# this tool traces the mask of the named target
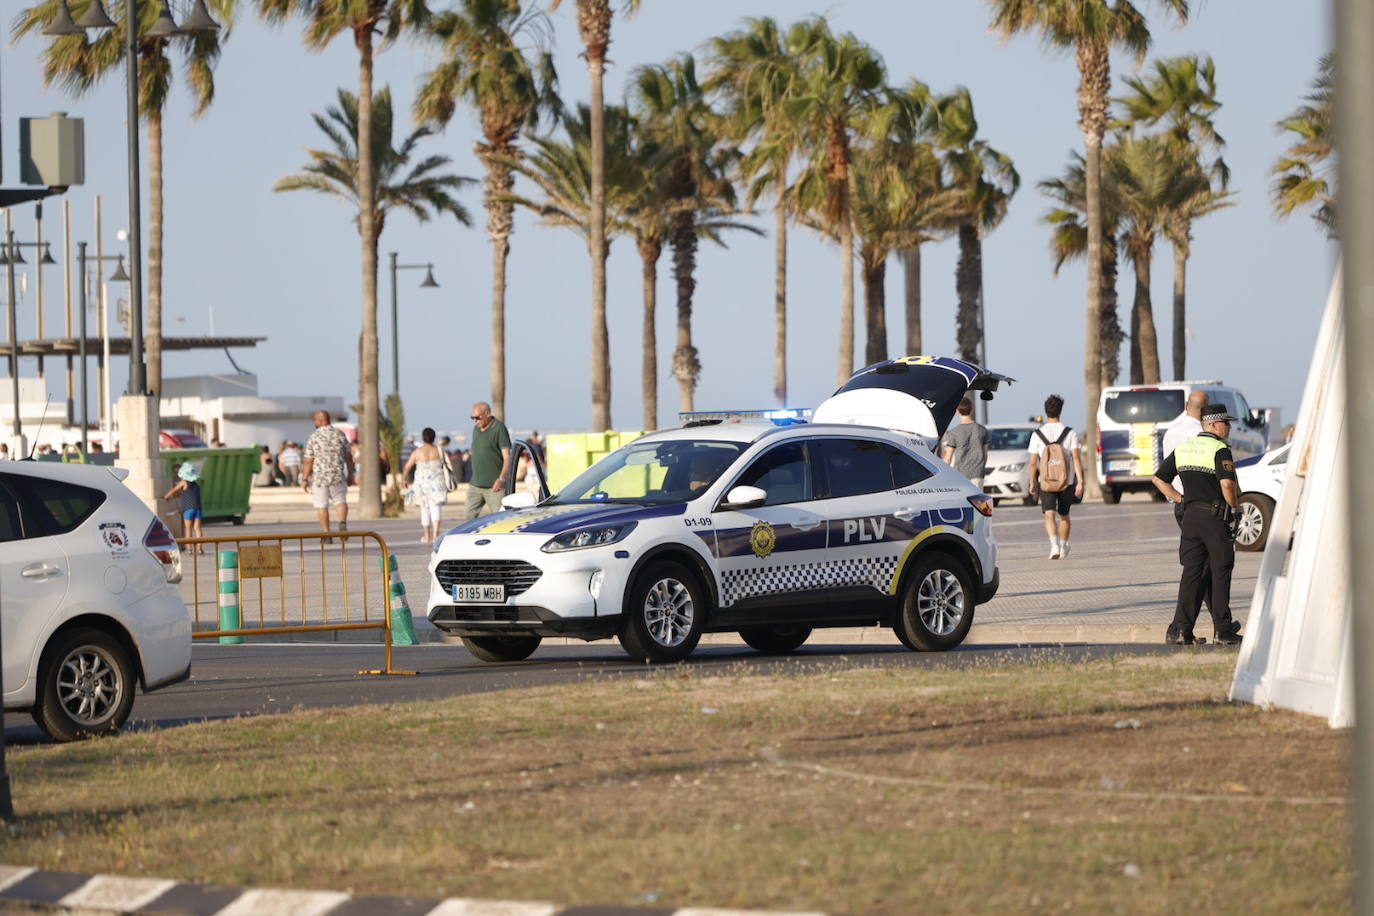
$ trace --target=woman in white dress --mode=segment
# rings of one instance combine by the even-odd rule
[[[446,456],[435,444],[435,431],[431,428],[425,428],[422,433],[423,443],[412,452],[403,470],[403,480],[414,467],[415,472],[413,485],[416,501],[421,510],[422,543],[438,542],[442,517],[442,507],[448,500],[448,473]]]

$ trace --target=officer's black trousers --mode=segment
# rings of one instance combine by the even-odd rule
[[[1234,564],[1234,542],[1230,539],[1227,525],[1205,505],[1190,505],[1185,509],[1180,544],[1180,561],[1183,567],[1174,620],[1170,628],[1189,636],[1200,613],[1201,591],[1203,580],[1210,580],[1211,592],[1208,602],[1216,632],[1229,632],[1232,619],[1229,602],[1232,571]]]
[[[1199,586],[1199,608],[1203,602],[1207,603],[1210,608],[1211,577],[1207,575],[1200,577]],[[1174,515],[1181,532],[1182,531],[1185,508],[1181,502],[1174,504]]]

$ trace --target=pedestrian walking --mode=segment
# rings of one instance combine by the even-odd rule
[[[1185,505],[1179,551],[1182,570],[1174,618],[1166,631],[1166,643],[1191,644],[1195,642],[1194,627],[1200,612],[1201,580],[1210,578],[1211,590],[1209,604],[1216,642],[1233,645],[1241,642],[1239,623],[1232,618],[1229,600],[1235,549],[1234,543],[1239,495],[1233,456],[1227,443],[1232,423],[1236,420],[1221,403],[1204,406],[1201,417],[1202,433],[1185,441],[1166,457],[1151,482],[1169,501]],[[1170,481],[1177,475],[1182,479],[1183,493],[1179,492]]]
[[[300,482],[300,471],[302,459],[301,452],[294,442],[287,440],[280,445],[278,456],[278,464],[282,472],[286,486],[298,486]]]
[[[504,483],[511,459],[511,439],[505,424],[491,413],[490,404],[479,402],[473,406],[471,418],[475,424],[469,439],[471,476],[465,504],[464,522],[470,520],[487,511],[499,511],[504,491]]]
[[[313,506],[317,509],[321,530],[330,532],[329,508],[337,506],[339,531],[347,531],[347,487],[354,482],[355,466],[347,437],[343,431],[331,425],[329,412],[321,410],[314,414],[315,430],[307,440],[302,467],[302,487],[313,495]]]
[[[422,543],[438,543],[442,518],[442,507],[448,500],[448,479],[451,472],[446,454],[435,445],[435,430],[426,427],[422,432],[422,443],[413,450],[403,469],[404,478],[414,469],[413,492],[421,511]]]
[[[1080,441],[1075,431],[1060,420],[1064,404],[1062,397],[1052,393],[1044,402],[1046,421],[1033,435],[1029,444],[1030,461],[1029,474],[1030,495],[1038,497],[1050,546],[1049,560],[1068,558],[1070,551],[1071,522],[1069,516],[1072,505],[1082,498],[1084,476]]]
[[[180,494],[180,504],[182,520],[182,538],[203,538],[202,522],[203,518],[200,481],[201,477],[193,463],[188,461],[181,464],[178,470],[178,481],[163,497],[169,500]],[[195,553],[204,553],[203,546],[197,545]]]
[[[973,402],[967,397],[961,400],[957,409],[960,422],[946,431],[941,458],[982,489],[989,447],[989,436],[986,428],[973,419]]]

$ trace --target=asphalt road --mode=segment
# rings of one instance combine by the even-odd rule
[[[359,675],[382,664],[382,648],[375,643],[251,643],[234,647],[197,642],[193,651],[193,676],[188,682],[137,697],[129,728],[175,727],[185,723],[320,707],[409,701],[597,678],[640,677],[646,668],[629,660],[615,642],[544,644],[529,661],[510,664],[479,663],[459,645],[432,643],[395,649],[395,668],[419,672],[413,676]],[[1176,528],[1167,507],[1141,501],[1076,507],[1073,558],[1065,562],[1046,560],[1039,514],[1035,509],[999,506],[996,531],[1001,547],[1002,591],[992,603],[978,609],[979,622],[1017,626],[1032,634],[1038,626],[1065,623],[1143,624],[1161,633],[1171,614],[1178,573]],[[1065,645],[1031,636],[1021,645],[985,641],[942,654],[915,653],[891,643],[838,644],[839,631],[818,631],[802,649],[788,657],[766,657],[738,644],[703,644],[685,664],[700,669],[729,669],[731,673],[765,673],[843,665],[957,667],[1011,664],[1044,657],[1079,662],[1113,655],[1187,651],[1154,643]],[[412,521],[396,520],[378,524],[410,580],[414,604],[422,605],[424,564],[429,556]],[[1238,559],[1233,607],[1242,619],[1248,606],[1259,555],[1243,553]],[[11,714],[4,718],[6,741],[28,745],[46,740],[28,716]],[[302,526],[250,526],[232,531],[212,529],[213,534],[300,530]]]

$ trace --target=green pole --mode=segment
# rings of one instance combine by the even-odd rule
[[[218,554],[218,575],[219,629],[224,630],[241,629],[241,611],[239,601],[239,567],[237,550],[221,550]],[[219,638],[219,644],[242,644],[245,638],[241,636],[223,636]]]

